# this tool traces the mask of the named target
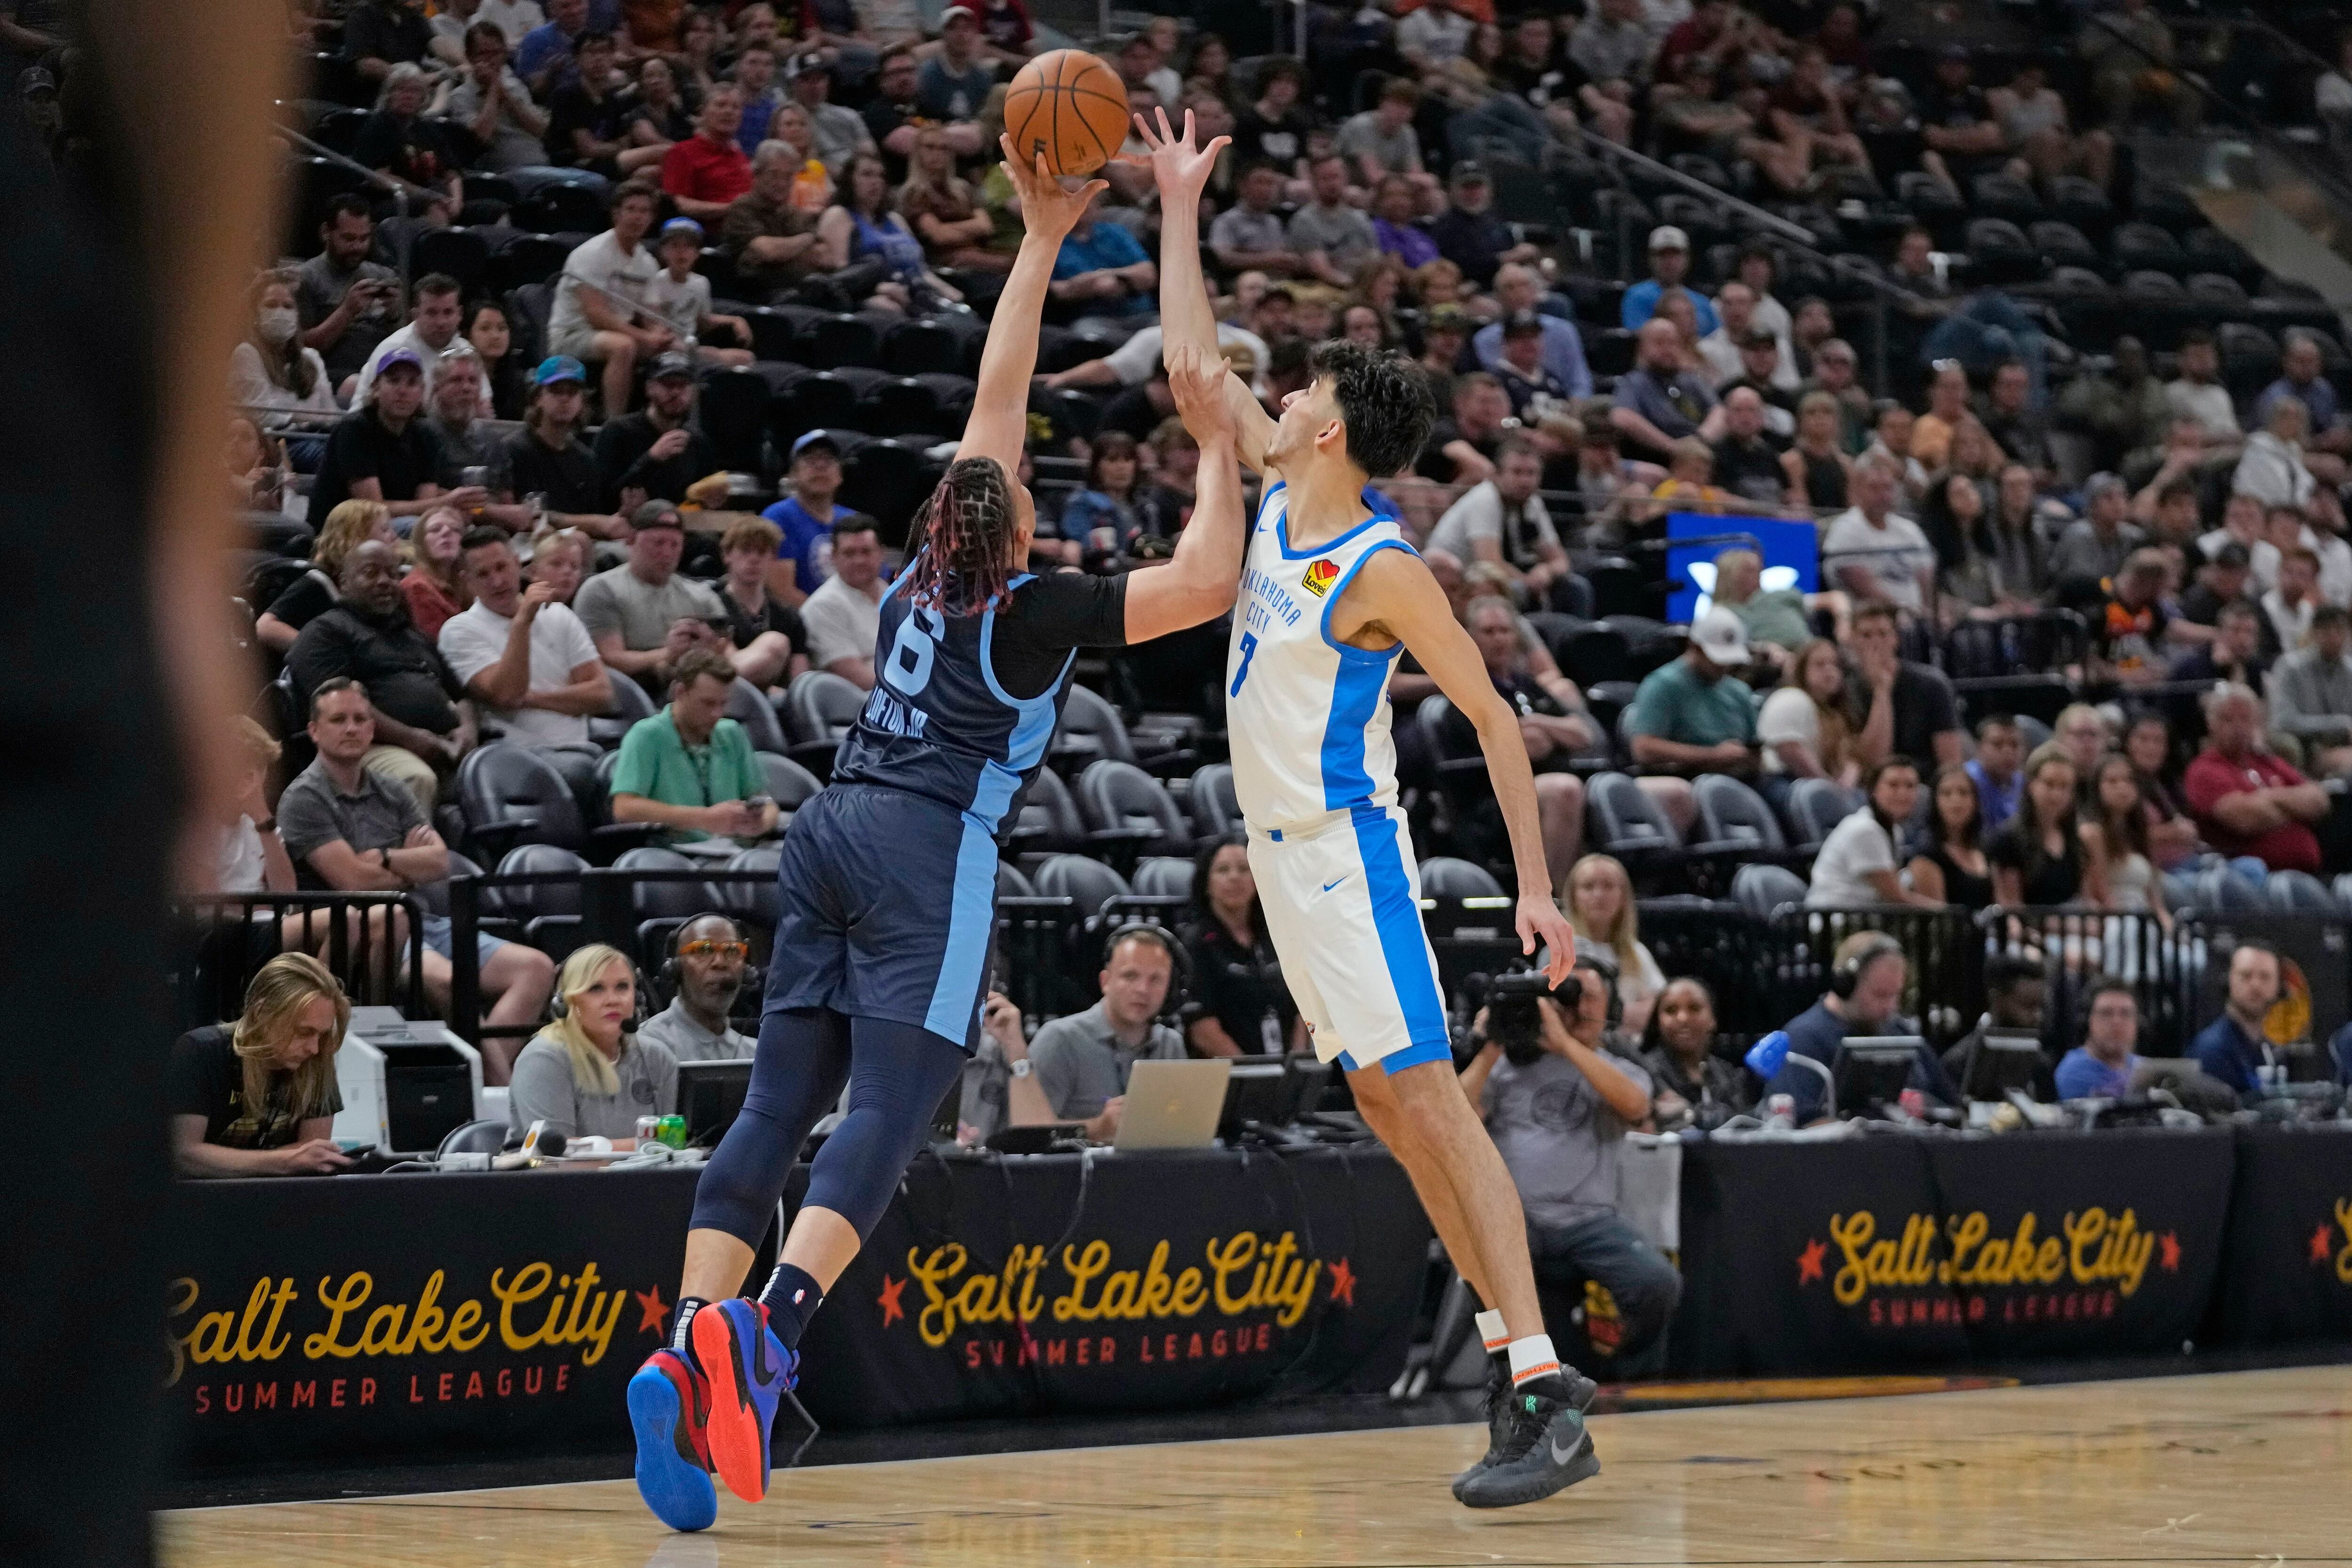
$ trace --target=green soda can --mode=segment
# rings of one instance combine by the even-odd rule
[[[657,1142],[673,1148],[683,1149],[687,1142],[687,1127],[684,1116],[677,1114],[667,1114],[658,1120]]]

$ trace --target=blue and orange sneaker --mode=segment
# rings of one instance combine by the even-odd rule
[[[643,1500],[662,1522],[679,1532],[708,1529],[716,1520],[717,1504],[705,1432],[710,1404],[709,1384],[689,1362],[667,1348],[654,1352],[628,1383],[627,1400],[636,1442],[635,1480]]]
[[[690,1331],[693,1352],[708,1380],[709,1402],[706,1440],[715,1471],[731,1492],[747,1502],[763,1498],[770,1468],[770,1432],[778,1403],[795,1385],[798,1359],[769,1327],[767,1309],[760,1302],[739,1297],[709,1304],[695,1314]]]

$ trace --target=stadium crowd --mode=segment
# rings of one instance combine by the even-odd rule
[[[1850,0],[1611,0],[1512,12],[1478,0],[1311,10],[1307,54],[1255,53],[1174,16],[1099,41],[1133,108],[1228,137],[1201,235],[1227,356],[1271,407],[1306,384],[1307,346],[1334,335],[1401,351],[1424,369],[1442,415],[1417,460],[1370,498],[1407,523],[1523,721],[1550,865],[1600,1002],[1543,1008],[1539,1068],[1504,1060],[1463,993],[1464,1079],[1510,1154],[1556,1161],[1527,1104],[1562,1072],[1608,1128],[1708,1126],[1789,1097],[1796,1121],[1817,1113],[1815,1075],[1742,1066],[1747,1040],[1785,1022],[1792,1054],[1828,1059],[1847,1033],[1890,1033],[1927,994],[1908,945],[1826,952],[1802,1012],[1729,1018],[1717,973],[1643,943],[1644,913],[1696,891],[1727,921],[2063,910],[2105,938],[1996,932],[1985,1024],[1961,1017],[1912,1088],[1954,1106],[1983,1026],[2042,1032],[2050,1097],[2132,1092],[2134,1055],[2188,1056],[2250,1101],[2270,1088],[2279,956],[2240,943],[2218,1023],[2149,1038],[2147,943],[2189,949],[2197,910],[2346,912],[2319,875],[2352,868],[2339,782],[2352,775],[2349,359],[2330,314],[2132,174],[2135,131],[2198,118],[2148,0],[2084,9],[2063,45],[2008,54],[1886,42]],[[254,782],[204,894],[414,894],[428,996],[450,1006],[453,871],[760,866],[873,685],[877,608],[971,397],[970,368],[1021,223],[995,152],[1011,75],[1050,42],[1017,0],[697,5],[668,0],[311,0],[290,9],[312,96],[286,106],[292,223],[231,360],[223,484],[249,521],[252,645],[276,679],[256,705]],[[1284,1054],[1308,1046],[1257,915],[1219,747],[1225,635],[1215,627],[1082,668],[1083,690],[1007,855],[1003,891],[1073,900],[1090,942],[1048,961],[1090,969],[1110,896],[1160,899],[1175,931],[1118,941],[1076,994],[1007,973],[962,1092],[965,1136],[1045,1120],[1115,1131],[1127,1069],[1148,1056]],[[1189,520],[1198,461],[1160,370],[1151,182],[1122,163],[1059,259],[1031,412],[1037,570],[1149,571]],[[609,1133],[678,1060],[749,1050],[728,1023],[758,922],[656,921],[653,952],[577,946],[521,913],[476,936],[469,968],[492,1080],[511,1080],[517,1116]],[[1401,773],[1434,897],[1491,893],[1507,853],[1470,732],[1408,658],[1391,686]],[[10,8],[25,113],[71,163],[75,51]],[[272,1060],[299,1101],[235,1137],[318,1169],[318,1077],[291,1045]],[[236,1073],[215,1038],[188,1052],[182,1110],[221,1142]],[[266,1027],[317,1043],[301,973],[275,976]],[[645,1027],[625,1029],[642,976],[675,955],[684,976]],[[1559,1192],[1548,1223],[1566,1236],[1593,1217],[1588,1193]],[[1670,514],[1706,540],[1666,565]],[[2324,1075],[2352,1080],[2343,1040],[2324,1046]],[[315,921],[281,936],[324,952]]]

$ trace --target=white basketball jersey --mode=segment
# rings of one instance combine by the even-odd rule
[[[1276,483],[1265,493],[1246,546],[1227,670],[1227,710],[1235,790],[1244,818],[1253,828],[1272,829],[1302,825],[1356,805],[1392,805],[1398,796],[1387,683],[1401,647],[1375,653],[1339,643],[1330,632],[1332,609],[1366,559],[1382,549],[1412,550],[1395,519],[1381,515],[1314,549],[1295,552],[1286,539],[1286,487]]]

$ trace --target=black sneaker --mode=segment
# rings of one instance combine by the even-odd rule
[[[1598,1473],[1601,1467],[1585,1423],[1581,1406],[1591,1402],[1593,1384],[1579,1373],[1568,1373],[1539,1378],[1513,1389],[1504,1405],[1509,1429],[1496,1458],[1459,1478],[1452,1489],[1458,1501],[1471,1508],[1500,1508],[1537,1501]]]
[[[1480,1460],[1455,1479],[1454,1489],[1459,1500],[1463,1486],[1473,1476],[1496,1463],[1508,1443],[1512,1428],[1513,1390],[1507,1355],[1489,1356],[1490,1377],[1484,1405],[1490,1440],[1488,1448]],[[1597,1394],[1598,1383],[1565,1364],[1558,1377],[1569,1386],[1570,1402],[1580,1415],[1588,1410]]]

